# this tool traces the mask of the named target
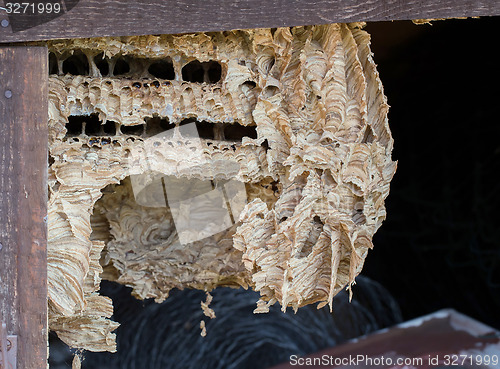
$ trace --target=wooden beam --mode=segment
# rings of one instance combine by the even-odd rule
[[[47,352],[47,240],[46,228],[47,204],[47,156],[48,136],[47,131],[48,109],[48,64],[47,49],[43,47],[0,47],[0,244],[0,313],[7,325],[8,334],[17,335],[18,358],[17,369],[46,368]]]
[[[374,368],[416,367],[421,368],[472,368],[481,367],[487,357],[491,366],[483,366],[487,368],[498,368],[500,356],[500,332],[452,309],[443,309],[431,314],[402,323],[388,329],[383,329],[379,331],[307,356],[312,363],[315,358],[324,365],[313,366],[325,369],[337,369],[349,367]],[[297,360],[299,356],[294,356],[289,362],[275,366],[270,369],[284,369],[311,368],[305,359]],[[445,364],[447,356],[456,363],[449,366]],[[401,365],[396,365],[398,358],[403,358]],[[403,366],[405,357],[408,366]],[[392,365],[388,363],[392,359]]]
[[[495,0],[305,0],[102,0],[64,0],[65,8],[59,17],[38,15],[20,15],[1,13],[0,42],[15,42],[61,38],[69,38],[158,34],[166,34],[253,28],[293,26],[342,22],[402,20],[425,18],[444,18],[500,15],[500,2]]]

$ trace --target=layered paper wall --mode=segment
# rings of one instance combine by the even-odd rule
[[[52,67],[49,82],[49,277],[49,326],[69,345],[95,351],[116,350],[111,300],[98,294],[101,277],[132,287],[135,297],[163,302],[172,288],[196,288],[208,291],[218,286],[253,288],[262,294],[255,312],[265,312],[271,303],[296,309],[310,303],[331,304],[334,295],[354,282],[372,245],[372,237],[386,216],[384,202],[397,165],[390,159],[393,143],[387,120],[388,105],[369,47],[370,37],[358,24],[335,24],[331,25],[194,34],[63,40],[50,41]],[[224,214],[201,209],[200,202],[175,193],[198,182],[213,185],[208,191],[221,195]],[[183,238],[178,214],[200,214],[189,222],[205,222]],[[196,128],[197,136],[182,130],[189,124]],[[244,189],[245,196],[240,199],[231,188]],[[216,223],[225,215],[230,222]]]

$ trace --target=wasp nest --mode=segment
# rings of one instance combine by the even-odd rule
[[[295,308],[312,303],[331,304],[333,296],[346,286],[350,286],[360,272],[375,233],[385,217],[384,203],[396,165],[390,158],[393,144],[387,121],[388,107],[369,47],[370,36],[356,24],[335,25],[192,34],[50,41],[49,116],[49,305],[50,327],[69,345],[96,351],[116,349],[111,300],[98,294],[101,277],[131,286],[135,296],[163,301],[172,288],[212,289],[218,286],[249,287],[261,293],[256,312],[264,312],[275,302]],[[214,193],[223,196],[222,213],[204,205]],[[187,232],[179,218],[190,217],[191,231]]]

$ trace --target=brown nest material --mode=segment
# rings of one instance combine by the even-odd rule
[[[393,144],[387,120],[388,107],[369,47],[370,37],[358,24],[334,24],[330,25],[193,34],[62,40],[49,42],[52,75],[49,79],[49,142],[51,161],[49,167],[49,325],[68,345],[93,350],[116,350],[111,300],[98,294],[101,277],[132,287],[135,297],[164,300],[172,288],[195,288],[209,291],[218,286],[249,287],[261,293],[256,312],[265,312],[276,302],[294,309],[312,303],[332,306],[332,297],[355,280],[372,245],[372,237],[386,216],[384,203],[397,164],[390,159]],[[244,184],[246,197],[228,227],[214,234],[201,227],[191,243],[179,242],[181,231],[175,224],[174,210],[166,206],[153,208],[148,201],[139,201],[133,187],[134,176],[148,176],[152,173],[168,177],[180,191],[196,181],[227,184],[233,181]],[[183,135],[182,127],[191,122],[197,127],[200,138],[194,146]],[[146,190],[145,194],[154,197],[157,192]],[[171,129],[175,136],[163,134]]]

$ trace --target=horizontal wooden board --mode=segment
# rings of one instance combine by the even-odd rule
[[[48,72],[47,49],[43,47],[0,47],[0,314],[7,325],[8,334],[17,335],[17,368],[45,368],[47,359],[47,234],[46,230],[47,210],[47,157],[48,135],[47,131],[48,109]]]
[[[7,15],[5,11],[1,12],[0,42],[14,42],[63,38],[157,34],[167,34],[269,27],[276,27],[361,21],[379,21],[430,18],[444,18],[500,15],[500,2],[496,0],[306,0],[148,0],[141,1],[129,0],[61,0],[61,16],[34,14]],[[28,14],[35,7],[27,9]]]

